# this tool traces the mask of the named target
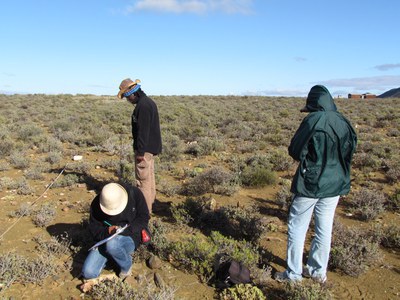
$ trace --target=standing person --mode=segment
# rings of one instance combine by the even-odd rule
[[[158,109],[156,103],[141,90],[140,80],[133,81],[129,78],[122,81],[119,88],[118,98],[126,98],[128,102],[135,105],[131,120],[132,127],[133,145],[135,156],[135,170],[136,184],[143,193],[150,213],[152,212],[152,206],[155,200],[156,196],[154,165],[154,156],[160,154],[162,150],[162,145]]]
[[[306,101],[306,105],[300,112],[310,112],[304,119],[291,141],[289,148],[289,155],[299,162],[291,187],[293,198],[289,213],[288,226],[287,261],[287,269],[283,272],[276,273],[275,278],[279,281],[287,280],[292,281],[301,280],[303,276],[312,278],[320,282],[325,282],[330,251],[333,222],[335,211],[340,195],[348,194],[350,187],[350,165],[357,141],[357,136],[350,122],[341,114],[337,110],[333,99],[326,87],[319,84],[311,88]],[[306,266],[303,271],[302,257],[305,239],[311,218],[314,213],[315,236],[312,242]]]
[[[121,185],[117,183],[110,183],[104,186],[100,194],[95,197],[91,204],[90,210],[89,229],[96,242],[100,241],[113,235],[118,228],[128,225],[128,227],[121,233],[105,243],[90,251],[84,263],[82,270],[82,275],[85,280],[98,278],[108,260],[112,260],[119,266],[120,270],[119,276],[122,280],[131,275],[132,267],[132,254],[141,242],[141,231],[148,228],[149,214],[148,209],[142,192],[136,187],[128,185]]]

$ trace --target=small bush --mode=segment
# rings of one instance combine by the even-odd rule
[[[52,188],[65,187],[71,186],[81,181],[80,176],[79,176],[75,174],[66,174],[57,181],[52,185]]]
[[[60,162],[62,158],[62,153],[60,152],[53,152],[55,151],[48,153],[47,157],[46,157],[45,161],[51,164],[52,165],[56,164]]]
[[[38,244],[37,246],[37,250],[45,255],[49,255],[54,256],[58,258],[60,258],[61,255],[70,254],[70,250],[69,249],[71,245],[71,242],[67,235],[62,235],[58,237],[53,237],[52,236],[50,240],[45,240],[44,238],[40,236],[38,237],[34,237],[33,240]]]
[[[263,187],[267,185],[271,185],[276,183],[277,177],[276,173],[273,171],[269,169],[264,168],[260,166],[253,167],[249,166],[247,166],[243,171],[240,177],[241,181],[244,186],[253,187]]]
[[[10,217],[17,217],[30,216],[32,211],[32,206],[30,205],[31,204],[23,203],[18,210],[14,211],[9,214]]]
[[[11,165],[18,169],[24,169],[29,167],[30,163],[30,161],[26,154],[21,152],[15,151],[14,152],[10,154],[9,160]]]
[[[32,260],[20,255],[13,253],[8,253],[0,256],[0,282],[4,285],[5,289],[15,282],[18,282],[22,284],[33,283],[38,284],[43,282],[43,280],[49,276],[56,274],[57,266],[53,258],[45,255],[40,255]]]
[[[331,253],[329,263],[330,268],[340,270],[346,274],[351,276],[356,277],[365,272],[368,268],[377,264],[382,260],[382,255],[379,249],[379,242],[366,232],[356,228],[347,228],[338,222],[335,222],[334,226]]]
[[[352,211],[359,216],[361,220],[373,220],[381,213],[385,210],[384,203],[385,205],[385,196],[381,192],[377,191],[373,191],[363,188],[361,190],[353,195],[351,205],[352,203]]]
[[[400,179],[400,162],[398,161],[391,161],[387,163],[388,170],[387,170],[385,175],[389,182],[389,183],[393,184],[399,181]]]
[[[195,196],[202,195],[206,193],[214,193],[226,195],[231,195],[232,189],[235,190],[234,185],[234,178],[232,174],[219,167],[215,167],[203,172],[198,175],[191,180],[183,186],[182,193],[189,196]]]
[[[39,227],[45,227],[51,223],[54,219],[56,215],[56,211],[54,207],[53,207],[49,204],[45,204],[38,210],[34,212],[32,216],[32,220],[35,225]]]
[[[334,299],[330,291],[324,286],[318,283],[315,283],[311,281],[304,281],[296,283],[287,283],[285,286],[285,299],[292,300],[329,300]]]
[[[218,250],[218,247],[207,239],[199,235],[195,235],[185,239],[181,239],[171,244],[171,254],[174,260],[180,264],[184,269],[197,274],[203,282],[207,282],[213,275],[213,267],[216,254]]]
[[[380,239],[381,245],[386,248],[389,248],[400,249],[400,225],[395,224],[391,224],[390,226],[384,227],[380,225],[375,227],[374,230],[374,234],[378,235]]]
[[[175,291],[177,290],[172,287],[166,286],[159,289],[149,282],[145,282],[143,285],[139,285],[138,289],[135,289],[127,283],[120,280],[111,280],[107,279],[107,280],[102,281],[98,284],[94,285],[92,289],[87,294],[93,299],[116,300],[126,300],[124,299],[139,300],[145,299],[152,300],[171,300],[175,299]]]
[[[26,195],[33,194],[35,190],[32,188],[24,177],[22,177],[18,179],[18,180],[10,182],[8,186],[9,189],[16,189],[18,194],[22,195]]]
[[[219,299],[224,300],[266,300],[266,298],[262,291],[257,287],[250,284],[239,284],[232,287],[223,290],[219,295]]]
[[[281,189],[276,193],[275,198],[279,206],[286,211],[288,211],[292,201],[292,197],[293,195],[291,191],[290,192],[291,185],[291,181],[289,180],[283,180],[282,182]]]
[[[6,136],[8,137],[0,137],[0,155],[3,157],[5,157],[11,154],[14,149],[15,146],[13,141],[10,137]]]
[[[35,167],[25,171],[24,174],[25,177],[29,179],[36,180],[40,180],[44,179],[44,177],[42,173],[43,171],[41,167],[39,166],[37,166]]]
[[[396,189],[394,193],[389,197],[388,204],[389,209],[393,210],[394,211],[399,211],[400,209],[400,189]]]

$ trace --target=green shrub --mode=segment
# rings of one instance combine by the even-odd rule
[[[334,298],[330,291],[324,286],[320,284],[309,281],[304,281],[296,283],[287,283],[285,286],[285,299],[292,300],[330,300]]]
[[[253,167],[249,166],[247,166],[243,171],[240,177],[241,181],[244,186],[253,187],[263,187],[267,185],[271,185],[276,183],[277,177],[276,173],[273,171],[269,169],[264,168],[260,166]]]
[[[214,262],[218,247],[207,239],[200,235],[197,234],[187,238],[183,238],[171,244],[171,254],[176,262],[177,262],[186,270],[196,273],[200,278],[203,282],[207,282],[213,275],[213,268]]]
[[[52,186],[52,188],[65,187],[71,186],[81,181],[81,177],[76,174],[74,174],[70,173],[63,176],[55,182],[54,183]]]
[[[266,298],[262,291],[257,287],[250,284],[239,284],[232,287],[223,290],[219,295],[219,299],[224,300],[266,300]]]

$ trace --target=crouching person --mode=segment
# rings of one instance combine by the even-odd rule
[[[100,194],[95,197],[91,204],[89,224],[89,229],[96,242],[104,240],[113,235],[118,229],[128,225],[122,232],[106,242],[90,251],[84,263],[82,270],[82,276],[85,281],[99,277],[101,272],[105,266],[107,261],[112,260],[118,265],[120,269],[119,276],[122,280],[131,275],[132,267],[132,254],[139,245],[141,241],[141,230],[148,227],[149,213],[146,202],[142,193],[138,188],[127,185],[122,185],[115,183],[110,183],[104,186]]]

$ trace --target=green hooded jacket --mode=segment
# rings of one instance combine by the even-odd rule
[[[310,91],[308,95],[305,110],[311,113],[304,119],[291,141],[289,148],[289,155],[300,163],[299,164],[292,183],[291,192],[297,195],[313,198],[331,197],[335,196],[348,194],[350,187],[350,168],[351,162],[357,143],[357,137],[355,131],[349,121],[341,114],[337,110],[332,97],[326,87],[319,85],[315,85]]]

